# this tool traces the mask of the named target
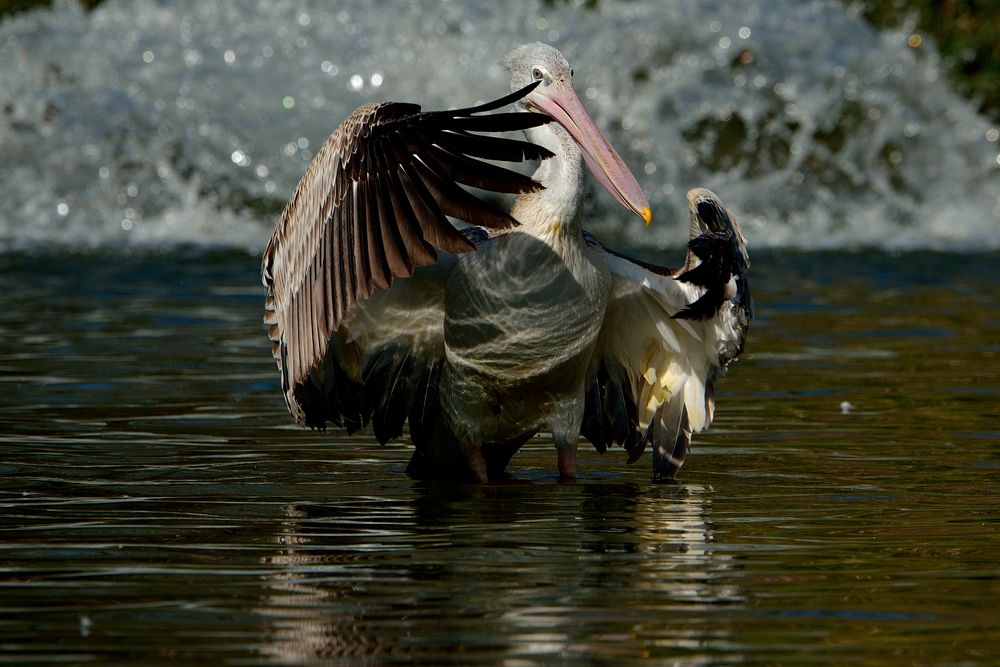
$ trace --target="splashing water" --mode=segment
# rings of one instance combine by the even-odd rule
[[[944,81],[940,59],[925,38],[918,50],[907,45],[908,30],[877,32],[836,2],[602,2],[592,10],[579,1],[554,6],[530,0],[518,3],[438,2],[274,2],[106,2],[90,15],[68,4],[7,19],[0,26],[0,189],[0,249],[40,247],[169,247],[185,244],[262,248],[277,211],[326,137],[353,108],[368,101],[417,101],[426,109],[466,105],[507,92],[498,60],[518,43],[542,39],[559,47],[575,66],[577,91],[646,188],[659,224],[647,231],[601,193],[591,192],[584,208],[588,227],[627,244],[676,245],[687,238],[683,192],[694,186],[712,187],[741,218],[754,246],[934,248],[1000,248],[1000,145],[997,131]]]

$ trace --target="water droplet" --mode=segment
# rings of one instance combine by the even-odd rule
[[[233,163],[238,165],[242,167],[249,166],[251,162],[249,156],[243,151],[237,148],[231,155],[231,159]]]
[[[349,86],[350,90],[355,91],[359,91],[363,86],[364,81],[363,77],[359,74],[355,74],[350,77]]]
[[[121,221],[120,225],[123,230],[128,231],[133,228],[133,224],[132,220],[126,218]]]
[[[144,63],[152,63],[155,58],[154,52],[148,50],[143,52],[142,56]]]
[[[996,142],[1000,137],[1000,129],[994,127],[987,129],[985,134],[986,138],[989,142]]]
[[[380,87],[383,82],[383,74],[379,72],[376,72],[371,75],[370,80],[372,86],[376,88]]]
[[[536,21],[536,28],[539,30],[545,30],[548,26],[548,22],[546,18],[538,18]]]
[[[110,175],[110,170],[108,167],[104,166],[99,169],[99,174],[100,178],[105,179],[107,179]]]
[[[299,137],[297,141],[297,145],[299,149],[305,149],[309,147],[309,140],[305,137]]]
[[[228,64],[233,64],[236,59],[236,55],[234,51],[230,49],[224,53],[224,61]]]
[[[751,30],[748,26],[744,26],[739,29],[738,34],[741,39],[748,39],[751,35]]]
[[[922,38],[920,34],[914,33],[909,36],[907,40],[908,45],[912,48],[919,48],[922,42]]]
[[[717,20],[712,20],[709,25],[710,32],[716,33],[720,31],[722,27],[721,22]]]
[[[655,173],[657,168],[653,162],[647,162],[644,166],[644,170],[646,174],[651,175]]]
[[[272,47],[268,45],[269,46],[264,46],[262,50],[262,54],[265,58],[269,58],[272,57],[274,52]]]
[[[304,27],[309,25],[311,23],[311,19],[310,15],[306,13],[303,13],[298,16],[298,21],[300,25]]]
[[[338,74],[339,70],[338,66],[334,64],[329,60],[325,60],[321,65],[321,70],[331,76],[335,76]]]
[[[718,42],[718,46],[722,49],[728,49],[731,45],[731,41],[729,37],[721,37]]]
[[[282,106],[286,109],[292,109],[295,105],[295,101],[293,97],[289,96],[285,96],[282,101]]]
[[[69,206],[64,202],[60,202],[57,206],[57,213],[61,216],[66,216],[69,211]]]

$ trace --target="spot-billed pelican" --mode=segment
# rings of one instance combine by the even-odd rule
[[[638,182],[586,112],[572,87],[572,69],[557,49],[539,43],[518,47],[504,59],[513,94],[477,107],[429,113],[412,104],[366,104],[351,114],[320,149],[284,210],[264,253],[262,272],[267,292],[265,316],[287,406],[297,422],[319,429],[331,422],[352,432],[370,424],[379,443],[402,436],[405,421],[416,450],[407,470],[411,475],[483,481],[500,477],[517,448],[542,429],[552,432],[560,477],[575,477],[577,441],[582,434],[601,451],[616,442],[635,460],[650,445],[654,478],[672,478],[689,452],[691,435],[712,422],[715,379],[741,351],[752,312],[745,240],[733,216],[708,189],[689,191],[690,238],[686,260],[680,269],[667,269],[610,251],[582,228],[580,210],[584,163],[618,202],[649,224],[652,212]],[[458,184],[519,195],[509,214],[465,191]],[[532,179],[482,160],[542,160]],[[528,142],[488,134],[523,129]],[[471,224],[458,232],[446,215]],[[513,102],[515,112],[487,114]]]

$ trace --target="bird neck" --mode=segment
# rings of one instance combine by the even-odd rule
[[[583,186],[583,163],[581,149],[564,128],[553,122],[526,132],[528,140],[549,149],[553,154],[551,158],[544,160],[532,177],[543,186],[542,190],[521,195],[514,204],[511,214],[521,225],[520,230],[541,238],[580,237],[580,225],[576,213]]]

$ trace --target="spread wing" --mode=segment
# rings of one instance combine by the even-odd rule
[[[382,443],[401,436],[405,422],[409,419],[411,436],[422,447],[432,431],[438,408],[438,386],[444,358],[444,285],[459,256],[442,251],[437,262],[416,268],[410,277],[395,281],[389,289],[376,291],[367,299],[358,302],[331,337],[322,360],[294,385],[290,397],[303,416],[301,421],[311,427],[322,428],[329,421],[352,432],[371,424],[376,438]]]
[[[643,262],[609,251],[588,236],[588,242],[605,260],[612,274],[613,288],[596,354],[596,366],[588,386],[582,433],[602,452],[614,442],[628,449],[630,463],[652,444],[654,477],[671,478],[682,465],[690,447],[691,434],[709,426],[714,414],[714,379],[741,353],[753,311],[748,279],[749,260],[743,235],[732,214],[724,208],[715,194],[699,188],[687,194],[691,218],[691,238],[686,263],[681,269],[670,269]]]
[[[438,249],[453,253],[473,251],[474,245],[448,222],[447,215],[484,227],[503,228],[518,224],[508,214],[467,192],[460,184],[497,192],[522,193],[541,187],[526,176],[483,161],[489,159],[512,161],[549,158],[551,152],[527,142],[479,134],[521,130],[548,122],[546,115],[526,113],[485,114],[525,96],[535,84],[493,102],[465,109],[422,113],[418,105],[395,103],[369,104],[356,109],[331,135],[315,157],[284,210],[263,254],[262,277],[267,291],[265,317],[288,408],[298,422],[308,422],[301,385],[324,363],[332,336],[358,303],[392,284],[394,278],[411,276],[415,268],[436,262]]]

